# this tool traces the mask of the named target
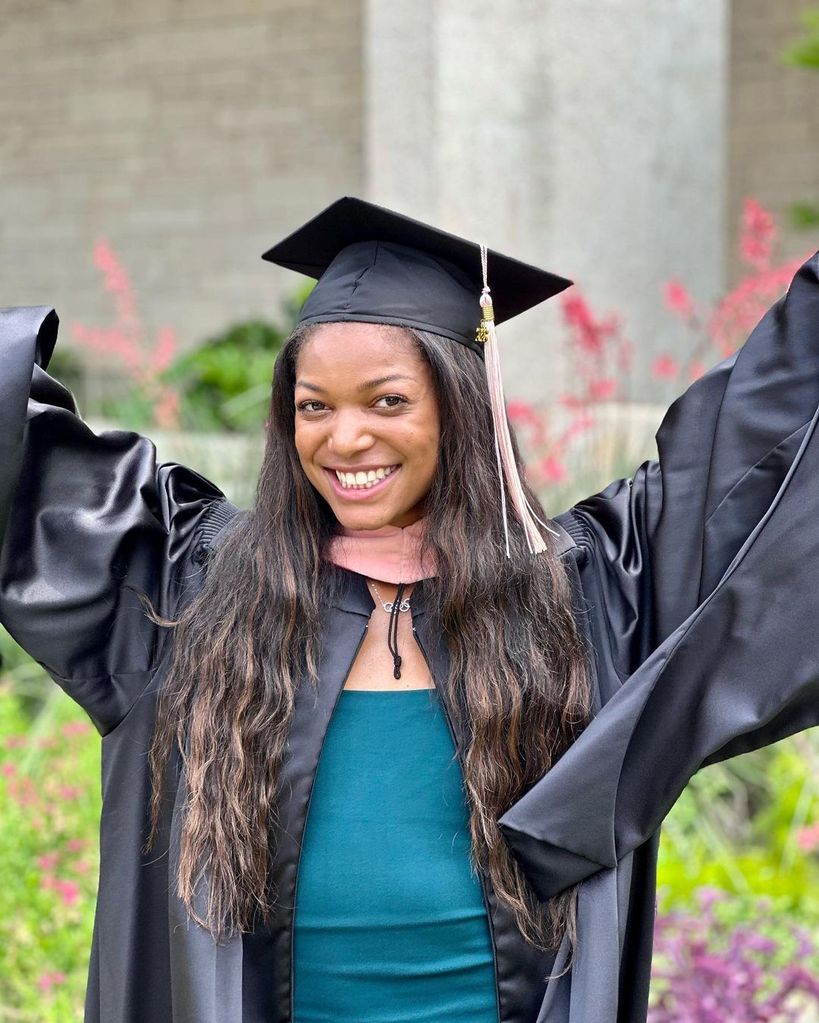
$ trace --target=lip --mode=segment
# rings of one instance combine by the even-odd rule
[[[370,488],[358,489],[344,489],[336,476],[335,470],[323,468],[334,492],[340,499],[348,501],[364,501],[381,494],[394,478],[401,470],[401,465],[389,475],[385,477]],[[366,471],[363,467],[358,471]]]
[[[393,464],[391,463],[380,462],[369,465],[358,465],[349,467],[341,466],[323,465],[322,468],[333,472],[338,471],[354,474],[359,471],[375,471],[380,468],[386,468]]]

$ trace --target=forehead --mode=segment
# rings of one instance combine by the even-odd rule
[[[374,376],[381,372],[402,373],[417,375],[426,373],[426,363],[411,336],[399,327],[373,323],[339,322],[318,325],[301,347],[296,360],[297,378],[313,378],[320,375],[339,379],[351,375],[363,375]]]

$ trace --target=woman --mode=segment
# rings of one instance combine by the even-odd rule
[[[816,562],[814,431],[819,389],[813,354],[819,288],[814,258],[736,356],[717,367],[675,404],[658,434],[660,459],[612,486],[530,535],[540,510],[502,449],[496,385],[475,341],[482,279],[479,247],[357,200],[341,200],[265,255],[320,279],[275,367],[266,451],[253,510],[240,514],[209,481],[177,465],[156,466],[152,444],[129,432],[92,433],[78,420],[71,396],[45,372],[56,337],[56,315],[47,309],[7,310],[0,321],[2,410],[0,620],[92,717],[103,736],[102,860],[85,1020],[262,1023],[315,1020],[636,1021],[645,1019],[658,825],[687,780],[702,764],[766,743],[817,721],[817,660],[808,626],[819,609],[812,589],[793,594]],[[560,290],[567,282],[490,252],[487,265],[501,319]]]

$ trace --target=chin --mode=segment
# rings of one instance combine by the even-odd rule
[[[343,527],[355,530],[374,530],[390,524],[392,517],[386,512],[380,512],[376,509],[363,509],[357,510],[345,509],[335,512],[337,519]]]

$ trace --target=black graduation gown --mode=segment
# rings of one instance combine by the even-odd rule
[[[654,906],[654,867],[659,823],[691,775],[704,764],[761,745],[817,722],[819,655],[811,642],[812,574],[817,545],[814,424],[819,406],[819,282],[816,256],[799,271],[786,298],[770,311],[741,351],[698,381],[670,408],[658,435],[660,458],[557,518],[570,538],[564,560],[575,588],[578,618],[594,656],[596,719],[558,764],[501,818],[500,826],[534,887],[544,898],[579,880],[579,937],[573,968],[548,985],[537,1023],[637,1023],[645,1018]],[[147,621],[134,590],[144,590],[168,614],[196,587],[201,569],[195,553],[235,512],[214,484],[180,465],[157,465],[152,443],[127,430],[94,435],[78,418],[71,395],[45,372],[56,337],[57,316],[46,308],[0,311],[0,622],[86,710],[103,736],[103,804],[100,884],[86,1013],[87,1021],[166,1019],[172,1003],[174,1021],[239,1023],[219,1008],[236,996],[235,946],[216,952],[196,927],[187,928],[169,892],[169,856],[141,857],[135,837],[143,833],[148,784],[143,757],[153,721],[151,695],[169,653],[166,634]],[[168,986],[195,962],[203,973],[183,978],[204,999],[196,1010]],[[558,953],[557,973],[568,951]]]

